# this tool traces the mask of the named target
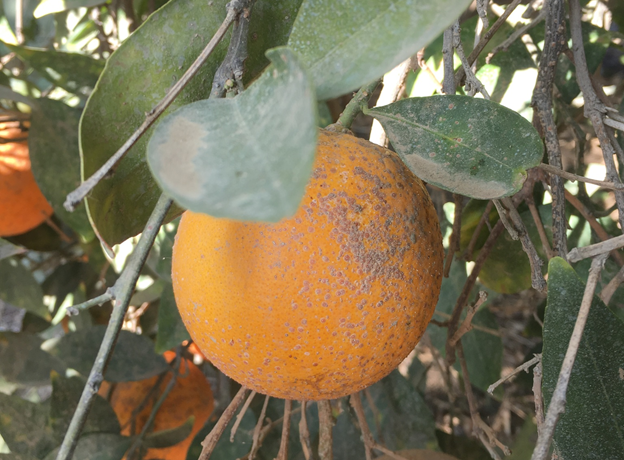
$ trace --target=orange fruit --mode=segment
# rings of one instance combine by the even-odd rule
[[[183,358],[178,370],[179,376],[173,388],[157,412],[153,425],[152,432],[170,429],[178,427],[188,420],[191,415],[195,417],[191,434],[185,439],[176,445],[164,448],[156,448],[148,449],[143,460],[174,460],[185,459],[189,448],[195,436],[202,428],[212,413],[214,406],[214,400],[210,386],[201,370],[189,360]],[[147,421],[154,405],[166,387],[172,377],[169,373],[159,385],[157,391],[152,391],[158,380],[158,376],[138,381],[117,383],[114,387],[108,382],[104,382],[100,388],[99,394],[108,398],[117,416],[122,429],[121,434],[127,436],[139,434]],[[147,399],[147,403],[131,422],[133,411]],[[175,352],[166,352],[164,356],[170,362],[175,358]]]
[[[352,136],[321,130],[313,172],[297,214],[274,224],[232,221],[186,211],[181,220],[173,250],[172,273],[175,298],[183,320],[191,336],[208,360],[228,376],[253,390],[279,398],[313,400],[338,398],[365,388],[389,374],[409,353],[420,339],[435,309],[441,284],[443,253],[441,234],[436,213],[424,185],[393,152]]]
[[[0,139],[4,142],[0,143],[0,236],[12,236],[24,233],[38,226],[53,214],[53,209],[41,192],[32,173],[27,138],[27,131],[22,130],[15,121],[6,123],[0,123]],[[14,143],[9,141],[15,139]]]

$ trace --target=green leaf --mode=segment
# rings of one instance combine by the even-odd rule
[[[94,86],[104,67],[104,62],[82,54],[61,52],[54,50],[40,49],[8,44],[3,42],[5,46],[15,53],[26,63],[46,77],[52,83],[74,94],[86,96]]]
[[[43,303],[43,293],[40,286],[29,271],[25,268],[15,259],[4,259],[0,261],[0,279],[2,282],[0,285],[0,299],[16,307],[21,308],[36,314],[46,319],[50,319],[50,315],[46,307]]]
[[[46,453],[54,446],[50,428],[47,424],[48,409],[46,405],[33,403],[22,399],[16,396],[10,396],[0,393],[0,434],[12,453],[30,455],[39,458]]]
[[[65,367],[61,361],[41,349],[42,339],[35,335],[26,333],[19,333],[1,332],[0,337],[0,376],[7,381],[23,385],[37,386],[50,384],[50,371],[65,372]]]
[[[160,299],[158,311],[158,329],[155,347],[155,351],[160,354],[175,347],[185,340],[190,339],[190,336],[182,320],[175,301],[172,285],[168,284],[165,288]]]
[[[293,53],[287,48],[279,48],[266,52],[273,64],[250,88],[235,98],[203,100],[183,107],[162,120],[153,133],[147,148],[148,161],[155,178],[166,193],[183,206],[193,211],[232,219],[276,222],[295,213],[299,205],[311,172],[316,146],[316,101],[313,89],[304,70]]]
[[[148,434],[145,438],[144,445],[147,448],[163,448],[175,445],[187,438],[192,431],[195,418],[192,414],[184,423],[177,427]]]
[[[54,438],[57,443],[61,443],[68,428],[73,415],[76,409],[86,381],[78,377],[64,378],[57,374],[52,376],[52,395],[50,405],[50,425],[52,426]],[[101,433],[119,434],[121,430],[116,414],[108,402],[102,397],[96,394],[83,429],[82,434]]]
[[[567,460],[620,458],[624,448],[624,387],[622,383],[624,371],[624,325],[598,298],[594,297],[570,379],[566,399],[566,407],[557,426],[554,439],[556,447],[561,457]],[[546,404],[550,402],[576,320],[585,289],[585,285],[572,268],[561,258],[552,258],[549,264],[548,299],[544,323],[543,368],[543,391]]]
[[[82,436],[79,440],[74,453],[73,458],[78,459],[101,460],[122,460],[125,453],[131,445],[132,439],[121,435],[100,433]],[[44,460],[55,460],[59,447],[48,454]]]
[[[431,97],[405,99],[386,106],[363,111],[380,121],[394,147],[412,171],[423,180],[455,193],[480,199],[492,199],[511,195],[519,191],[526,177],[526,169],[537,166],[542,159],[543,147],[540,137],[530,123],[515,112],[491,101],[463,96],[433,96]]]
[[[179,219],[177,219],[161,227],[147,258],[146,263],[162,280],[171,283],[172,255],[172,251],[179,223]]]
[[[10,257],[14,255],[20,254],[26,251],[25,249],[15,245],[8,241],[0,238],[0,260]]]
[[[120,382],[140,380],[154,376],[169,368],[164,358],[154,352],[153,343],[146,337],[122,330],[105,374],[105,379],[111,382]],[[88,376],[104,336],[106,326],[93,326],[95,327],[80,330],[63,336],[52,352],[54,354],[64,361],[67,366],[76,370],[84,376]]]
[[[35,18],[38,18],[46,15],[83,7],[93,7],[105,3],[107,0],[42,0],[35,10],[33,14]]]
[[[70,213],[62,206],[67,194],[79,186],[81,181],[80,172],[80,157],[78,141],[78,128],[81,111],[68,106],[61,102],[49,99],[38,99],[34,101],[31,119],[31,127],[29,133],[29,150],[33,173],[38,184],[43,193],[54,209],[55,214],[82,236],[85,241],[92,239],[94,234],[83,206]]]
[[[343,0],[339,2],[332,0],[305,0],[302,5],[292,30],[288,45],[300,55],[309,69],[315,82],[319,99],[325,100],[344,94],[372,81],[414,54],[430,42],[457,18],[470,2],[466,0],[439,0],[435,2],[415,2],[411,0]]]
[[[463,346],[471,384],[485,392],[490,385],[499,379],[502,367],[503,347],[501,337],[475,328],[464,335],[461,340]],[[465,263],[455,260],[452,266],[450,276],[443,279],[440,297],[433,317],[439,321],[447,321],[467,279]],[[498,326],[494,317],[485,303],[475,316],[472,322],[475,326],[480,326],[491,330],[498,331]],[[427,328],[432,343],[445,357],[445,346],[447,338],[447,328],[442,328],[431,323]],[[455,362],[455,368],[461,373],[459,363]],[[462,321],[465,316],[465,311],[462,315]],[[471,296],[470,301],[475,297]]]
[[[375,414],[368,406],[365,398],[363,402],[368,423],[378,441],[383,440],[385,446],[392,450],[397,450],[411,448],[437,448],[437,441],[435,437],[435,423],[432,415],[424,400],[413,386],[396,370],[369,389],[377,410],[378,421],[374,419]],[[381,431],[376,431],[378,426]]]
[[[85,108],[80,127],[80,141],[83,164],[83,177],[90,177],[125,142],[144,120],[145,116],[165,95],[167,91],[183,74],[199,54],[224,19],[227,0],[172,0],[148,18],[109,58],[105,69]],[[145,151],[150,132],[148,131],[117,166],[112,177],[99,183],[87,199],[87,206],[93,223],[104,240],[110,245],[121,242],[142,230],[160,194],[160,190],[152,178],[145,160]],[[277,2],[270,0],[257,0],[250,21],[249,57],[244,66],[249,70],[245,77],[248,82],[266,65],[265,51],[286,42],[300,0]],[[208,97],[214,73],[225,56],[229,34],[189,83],[165,114],[185,105]],[[182,211],[175,206],[168,215],[169,221]]]

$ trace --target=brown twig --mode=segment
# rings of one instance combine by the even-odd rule
[[[330,402],[326,400],[317,401],[319,420],[319,443],[318,452],[320,460],[333,460],[333,441],[332,430],[334,423],[334,419],[331,410]]]
[[[498,238],[502,233],[504,229],[503,222],[499,220],[490,233],[475,262],[475,264],[456,302],[449,321],[446,348],[446,361],[449,366],[455,362],[455,347],[450,342],[449,338],[453,337],[457,329],[461,314],[467,300],[476,282],[478,275],[495,243]]]
[[[68,211],[72,211],[115,166],[127,153],[130,149],[143,135],[171,104],[199,70],[206,61],[223,38],[231,25],[236,19],[246,5],[249,0],[235,0],[228,3],[226,17],[209,42],[197,58],[184,74],[170,89],[162,100],[151,110],[147,113],[144,121],[123,145],[90,177],[86,180],[75,190],[67,195],[64,206]]]
[[[541,355],[535,355],[535,357],[528,361],[517,367],[511,372],[494,383],[488,387],[487,392],[493,394],[494,390],[503,383],[510,379],[522,371],[528,372],[528,369],[532,366],[538,363],[541,359]]]
[[[577,175],[563,170],[555,167],[548,164],[541,164],[537,167],[553,175],[556,175],[571,181],[580,181],[600,186],[600,187],[611,190],[624,190],[624,184],[620,183],[613,183],[613,182],[597,180]]]
[[[450,237],[448,251],[446,257],[444,269],[444,277],[448,278],[449,276],[454,254],[458,252],[460,248],[459,246],[461,231],[461,220],[463,208],[463,196],[458,194],[453,194],[455,204],[455,208],[452,233]]]
[[[450,340],[451,345],[455,346],[460,339],[468,332],[474,328],[472,321],[478,310],[483,303],[487,300],[488,296],[487,292],[483,291],[479,291],[478,297],[472,306],[468,310],[465,318],[461,325]]]
[[[545,460],[547,456],[557,423],[561,414],[565,410],[566,394],[572,370],[579,347],[590,310],[594,294],[607,254],[606,253],[593,258],[582,301],[575,324],[559,375],[546,415],[542,431],[538,436],[537,444],[531,458],[533,460]]]
[[[489,201],[473,233],[470,241],[462,257],[464,260],[468,261],[472,260],[472,258],[476,244],[480,235],[481,231],[486,223],[489,223],[489,218],[492,208],[494,205],[493,201]]]
[[[350,403],[354,410],[357,418],[359,427],[361,432],[365,447],[366,460],[372,460],[372,454],[371,450],[376,450],[388,456],[397,460],[407,460],[406,458],[379,444],[375,440],[367,424],[361,399],[360,392],[351,395],[349,399]]]
[[[592,214],[578,198],[566,190],[564,194],[565,198],[585,219],[596,234],[602,241],[606,241],[610,239],[609,235]],[[610,254],[620,267],[624,266],[624,260],[617,251],[614,251]]]
[[[516,208],[510,198],[502,198],[502,201],[505,205],[510,215],[512,222],[521,242],[524,251],[528,256],[531,268],[532,278],[532,287],[541,292],[546,292],[547,286],[542,273],[542,268],[543,262],[539,256],[536,249]]]
[[[459,362],[462,370],[462,374],[464,382],[464,387],[469,407],[471,418],[473,422],[473,430],[475,434],[490,453],[491,457],[501,460],[494,448],[497,447],[503,451],[506,456],[511,454],[509,448],[497,439],[493,431],[481,418],[479,414],[477,405],[470,381],[467,365],[464,354],[462,342],[458,342],[456,347]],[[483,433],[487,436],[488,443],[484,438]]]
[[[248,460],[253,460],[261,444],[260,436],[270,398],[270,396],[266,395],[263,406],[261,412],[254,430],[252,441],[252,446],[250,451],[248,455]]]
[[[519,236],[513,225],[512,225],[507,216],[507,211],[499,199],[492,200],[497,210],[499,217],[503,224],[505,228],[513,240],[519,240]]]
[[[290,430],[290,422],[292,406],[292,400],[285,400],[284,414],[283,419],[283,425],[281,438],[279,451],[276,460],[287,460],[288,456],[288,445]],[[304,416],[304,414],[301,415]]]
[[[300,441],[305,460],[312,460],[312,451],[310,437],[310,433],[308,428],[307,419],[306,409],[307,401],[303,400],[300,402],[301,406],[301,417],[299,425],[299,431]]]
[[[250,405],[257,393],[256,391],[252,391],[236,418],[235,422],[231,430],[230,437],[230,442],[234,442],[234,438],[238,428],[244,416]]]
[[[546,26],[544,48],[539,64],[538,75],[531,102],[534,109],[534,125],[543,135],[550,165],[560,170],[562,169],[561,152],[555,123],[552,111],[552,96],[555,74],[555,70],[559,55],[566,44],[564,35],[565,27],[565,12],[563,6],[563,0],[551,0],[545,4],[543,8],[546,12]],[[553,232],[553,253],[565,258],[567,254],[567,220],[565,214],[565,204],[563,180],[560,176],[552,176],[551,181]]]
[[[520,3],[523,0],[515,0],[508,5],[504,13],[499,17],[488,31],[484,33],[481,39],[470,54],[467,59],[469,67],[475,62],[487,44],[505,22],[506,20]],[[465,69],[463,66],[459,68],[455,77],[455,86],[460,86],[465,77]]]
[[[478,92],[482,94],[484,98],[489,100],[490,96],[484,85],[481,82],[476,76],[472,68],[472,66],[476,61],[469,62],[464,53],[461,38],[461,31],[459,21],[456,21],[453,27],[453,45],[460,60],[461,61],[465,76],[465,88],[468,95],[473,96]]]
[[[621,284],[624,282],[624,266],[618,272],[611,280],[602,290],[599,296],[605,305],[608,305],[613,295]]]
[[[571,250],[568,254],[568,262],[574,263],[587,258],[591,258],[601,254],[610,252],[618,249],[624,246],[624,235],[620,235],[620,236],[609,239],[605,241],[584,247],[578,247]]]
[[[579,0],[569,0],[569,18],[572,41],[577,80],[582,92],[585,105],[584,111],[587,118],[591,121],[602,150],[604,162],[607,172],[606,176],[607,180],[616,184],[622,184],[614,161],[615,149],[608,135],[604,122],[604,118],[607,111],[595,90],[588,69],[585,54],[581,24],[581,9]],[[624,191],[616,190],[614,194],[618,208],[620,228],[624,230]]]
[[[456,87],[454,71],[454,57],[453,34],[453,24],[444,30],[443,41],[443,56],[444,74],[442,88],[442,93],[449,95],[454,95],[456,92]]]
[[[542,370],[541,353],[540,355],[536,355],[536,357],[539,356],[540,360],[536,365],[533,370],[533,385],[532,389],[534,397],[534,403],[536,415],[535,414],[538,436],[542,432],[543,428],[544,420],[544,404],[542,390]]]
[[[229,405],[225,410],[211,431],[202,442],[202,450],[198,460],[208,460],[213,451],[226,428],[236,412],[238,408],[243,402],[246,396],[248,389],[242,386]]]
[[[537,229],[543,249],[546,253],[548,261],[555,256],[551,248],[550,242],[547,236],[538,210],[531,195],[530,195],[525,198],[525,202],[527,205]]]
[[[536,26],[545,19],[546,15],[546,9],[542,8],[537,16],[533,20],[526,24],[522,26],[517,30],[512,33],[504,42],[497,46],[490,52],[486,58],[486,63],[489,64],[495,55],[502,51],[507,51],[512,44],[520,37]]]

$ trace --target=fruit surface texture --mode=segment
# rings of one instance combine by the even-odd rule
[[[156,432],[176,428],[188,421],[191,416],[195,417],[191,434],[181,442],[169,447],[148,449],[144,457],[145,460],[174,460],[185,459],[189,448],[196,434],[201,430],[214,409],[214,400],[210,386],[201,370],[188,359],[182,359],[178,372],[177,381],[157,412],[151,432]],[[121,434],[127,436],[139,434],[150,416],[154,404],[166,388],[172,377],[171,372],[157,385],[159,377],[157,376],[139,381],[117,383],[113,386],[107,382],[103,382],[99,394],[108,398],[117,416],[122,429]],[[171,362],[175,356],[175,352],[165,352],[165,358]],[[141,409],[134,419],[133,411]]]
[[[187,212],[182,217],[174,246],[172,272],[175,297],[181,316],[194,340],[207,358],[228,376],[253,390],[279,398],[313,400],[337,398],[361,390],[386,376],[410,353],[422,335],[437,303],[442,275],[443,249],[437,215],[424,185],[393,152],[352,136],[321,130],[313,172],[297,214],[274,224],[235,221]]]
[[[54,212],[41,192],[32,173],[27,138],[27,132],[19,127],[17,122],[9,123],[0,123],[0,137],[3,141],[0,145],[0,236],[14,236],[33,229],[46,220]]]

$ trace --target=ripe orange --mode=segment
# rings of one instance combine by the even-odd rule
[[[214,406],[214,400],[210,386],[201,370],[194,365],[191,360],[183,359],[178,370],[179,376],[175,385],[157,412],[153,426],[152,432],[175,428],[183,424],[193,415],[195,419],[191,433],[186,439],[171,447],[149,449],[143,458],[147,460],[157,459],[164,460],[174,460],[185,459],[189,448],[195,436],[202,428],[212,413]],[[135,435],[141,432],[152,410],[154,404],[163,392],[171,378],[171,373],[164,378],[157,391],[151,392],[158,380],[158,376],[139,381],[118,383],[113,388],[109,382],[103,382],[99,392],[101,396],[106,396],[112,388],[112,392],[108,397],[122,427],[122,435]],[[134,424],[131,423],[133,411],[143,403],[147,396],[148,402],[134,419]],[[172,352],[165,352],[165,358],[171,362],[176,354]]]
[[[303,200],[296,214],[275,224],[235,221],[186,212],[181,219],[173,252],[172,278],[178,308],[192,338],[209,360],[231,378],[256,391],[280,398],[313,400],[337,398],[363,389],[387,375],[406,357],[420,339],[435,308],[440,288],[443,259],[441,235],[436,213],[425,187],[395,153],[349,135],[320,131],[315,166]]]
[[[0,236],[14,236],[33,229],[43,222],[48,217],[52,215],[53,210],[41,192],[32,173],[27,140],[27,131],[22,130],[15,121],[6,123],[0,123],[0,151]],[[14,138],[15,142],[5,142]]]

